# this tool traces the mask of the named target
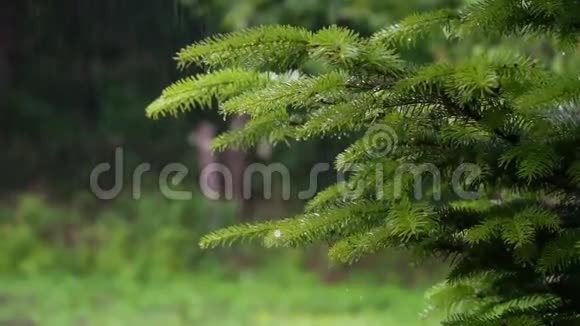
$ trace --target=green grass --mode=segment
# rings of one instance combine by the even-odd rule
[[[0,278],[0,324],[35,325],[208,325],[349,325],[436,325],[438,320],[418,318],[423,306],[422,291],[405,289],[389,284],[371,284],[363,280],[353,280],[331,285],[322,284],[316,275],[277,269],[281,272],[277,275],[272,270],[256,273],[247,271],[232,278],[210,272],[155,281],[142,282],[116,277],[95,276],[82,278],[67,276],[44,276],[25,279],[6,277]]]
[[[121,201],[112,206],[86,214],[92,208],[57,207],[34,195],[21,196],[16,206],[3,211],[0,204],[0,283],[0,325],[77,325],[81,326],[136,325],[283,325],[349,325],[436,325],[436,319],[420,320],[419,313],[424,309],[423,288],[410,290],[398,285],[431,283],[441,275],[438,267],[410,271],[407,259],[393,252],[372,264],[352,270],[342,265],[328,274],[344,276],[347,269],[353,273],[351,279],[329,285],[320,281],[321,275],[300,271],[306,266],[325,274],[326,258],[314,247],[308,254],[302,250],[268,250],[246,245],[236,250],[225,249],[202,252],[197,246],[199,236],[209,230],[207,217],[210,210],[201,199],[197,202],[167,202],[154,196],[140,201]],[[234,218],[233,214],[224,211],[219,214],[222,222]],[[390,266],[387,270],[378,266]]]

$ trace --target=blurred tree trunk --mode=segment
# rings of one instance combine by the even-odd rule
[[[3,117],[0,121],[0,146],[6,150],[10,133],[9,116],[11,113],[9,109],[10,95],[10,90],[13,86],[16,75],[15,66],[16,55],[19,38],[18,35],[20,21],[25,15],[24,1],[16,0],[4,0],[0,2],[0,113]],[[8,125],[3,124],[8,123]]]
[[[69,6],[71,14],[69,25],[69,29],[71,33],[71,44],[76,58],[78,84],[83,86],[79,89],[82,99],[82,108],[83,116],[88,126],[94,126],[99,118],[99,106],[95,75],[97,64],[99,61],[98,55],[99,39],[104,36],[99,33],[91,23],[94,15],[104,14],[101,10],[101,4],[95,2],[91,2],[74,0],[69,2]]]
[[[17,26],[19,19],[23,19],[23,1],[14,0],[14,1],[5,0],[0,3],[0,94],[4,100],[6,93],[10,87],[14,76],[14,66],[12,61],[14,58],[14,52],[16,48],[17,36]]]
[[[244,151],[228,149],[223,154],[223,161],[230,171],[232,176],[233,199],[239,203],[240,214],[240,218],[245,221],[251,219],[251,198],[245,198],[244,193],[244,187],[250,187],[250,185],[244,185],[244,173],[248,165],[246,153]],[[249,117],[241,115],[237,115],[232,118],[229,123],[229,128],[231,132],[243,128]]]

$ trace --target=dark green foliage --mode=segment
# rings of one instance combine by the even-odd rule
[[[154,118],[209,101],[200,95],[207,81],[216,80],[215,91],[207,92],[221,103],[222,114],[247,114],[251,119],[244,130],[223,134],[214,144],[215,149],[251,147],[265,138],[272,142],[342,134],[363,135],[336,158],[336,168],[341,171],[357,168],[345,185],[338,185],[320,193],[308,206],[305,214],[294,218],[255,225],[235,226],[210,233],[201,240],[201,246],[207,248],[241,239],[262,239],[267,246],[297,246],[321,240],[331,242],[330,256],[337,261],[351,262],[386,247],[405,247],[421,256],[449,258],[454,266],[446,282],[431,293],[433,307],[445,309],[450,313],[445,325],[573,325],[580,322],[580,227],[578,211],[580,207],[580,111],[580,82],[576,71],[561,76],[546,69],[532,57],[512,51],[492,51],[454,63],[446,62],[418,66],[400,56],[398,49],[441,29],[448,38],[466,38],[472,33],[483,32],[524,39],[531,36],[552,38],[570,49],[578,46],[578,1],[554,0],[485,0],[458,11],[438,11],[410,17],[365,39],[345,28],[333,26],[313,33],[295,27],[263,27],[216,37],[184,49],[177,55],[181,67],[193,63],[212,68],[211,74],[171,86],[146,112]],[[315,61],[324,68],[314,75],[307,65]],[[474,174],[456,178],[456,172],[462,168]],[[432,177],[417,181],[416,174],[427,171]],[[376,136],[391,136],[388,148]],[[469,197],[457,193],[457,188],[472,191]]]

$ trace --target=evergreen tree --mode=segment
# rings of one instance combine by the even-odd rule
[[[268,246],[298,246],[316,241],[331,242],[330,257],[341,262],[350,262],[388,247],[407,248],[419,257],[441,256],[453,264],[446,281],[429,292],[431,308],[447,310],[445,325],[576,325],[580,323],[580,102],[580,81],[577,70],[566,75],[553,73],[529,56],[513,51],[493,51],[454,63],[444,62],[419,66],[404,59],[399,50],[439,31],[454,42],[476,34],[493,34],[509,39],[543,38],[553,40],[568,53],[577,54],[580,2],[573,0],[483,0],[459,10],[441,10],[412,16],[367,38],[345,28],[332,26],[313,33],[298,27],[268,26],[217,36],[183,49],[177,56],[180,68],[195,64],[207,67],[210,72],[182,80],[166,89],[146,110],[150,118],[176,114],[219,100],[221,115],[246,114],[251,118],[244,129],[222,134],[213,145],[217,151],[227,147],[248,148],[265,138],[274,143],[323,136],[354,135],[358,138],[335,160],[337,171],[354,171],[347,181],[324,190],[309,202],[303,215],[278,221],[229,227],[206,235],[200,242],[205,249],[242,239],[260,239]],[[323,68],[312,69],[313,61]]]

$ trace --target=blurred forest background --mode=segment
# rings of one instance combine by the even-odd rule
[[[202,234],[217,227],[254,219],[283,217],[300,210],[303,204],[300,200],[283,201],[277,194],[271,200],[259,199],[214,202],[199,195],[188,201],[169,201],[160,194],[157,179],[160,169],[170,161],[185,164],[192,171],[182,186],[197,193],[197,179],[205,151],[199,138],[240,125],[241,117],[222,122],[212,110],[197,110],[180,119],[147,120],[143,109],[169,83],[194,71],[179,72],[171,58],[178,49],[207,36],[262,24],[291,24],[316,29],[331,24],[352,27],[365,36],[410,14],[445,7],[459,7],[465,0],[317,0],[143,0],[62,0],[58,1],[4,0],[0,7],[0,181],[0,325],[434,325],[438,316],[420,319],[423,290],[442,276],[442,263],[412,268],[405,253],[388,252],[352,267],[328,265],[323,248],[315,246],[302,250],[268,251],[252,246],[201,252],[196,244]],[[234,165],[256,162],[283,162],[292,172],[293,189],[307,189],[311,165],[329,161],[344,147],[340,139],[326,139],[314,142],[262,148],[245,154],[230,152],[213,159]],[[144,161],[152,164],[140,200],[131,199],[130,187],[113,201],[98,200],[89,189],[89,174],[100,162],[113,162],[116,147],[124,148],[126,172]],[[481,42],[468,42],[454,49],[442,40],[429,40],[404,53],[418,63],[452,59],[482,50]],[[557,71],[575,63],[547,44],[538,44],[528,50],[549,58]],[[333,177],[325,174],[322,184],[333,182]],[[122,180],[130,186],[130,172]]]

